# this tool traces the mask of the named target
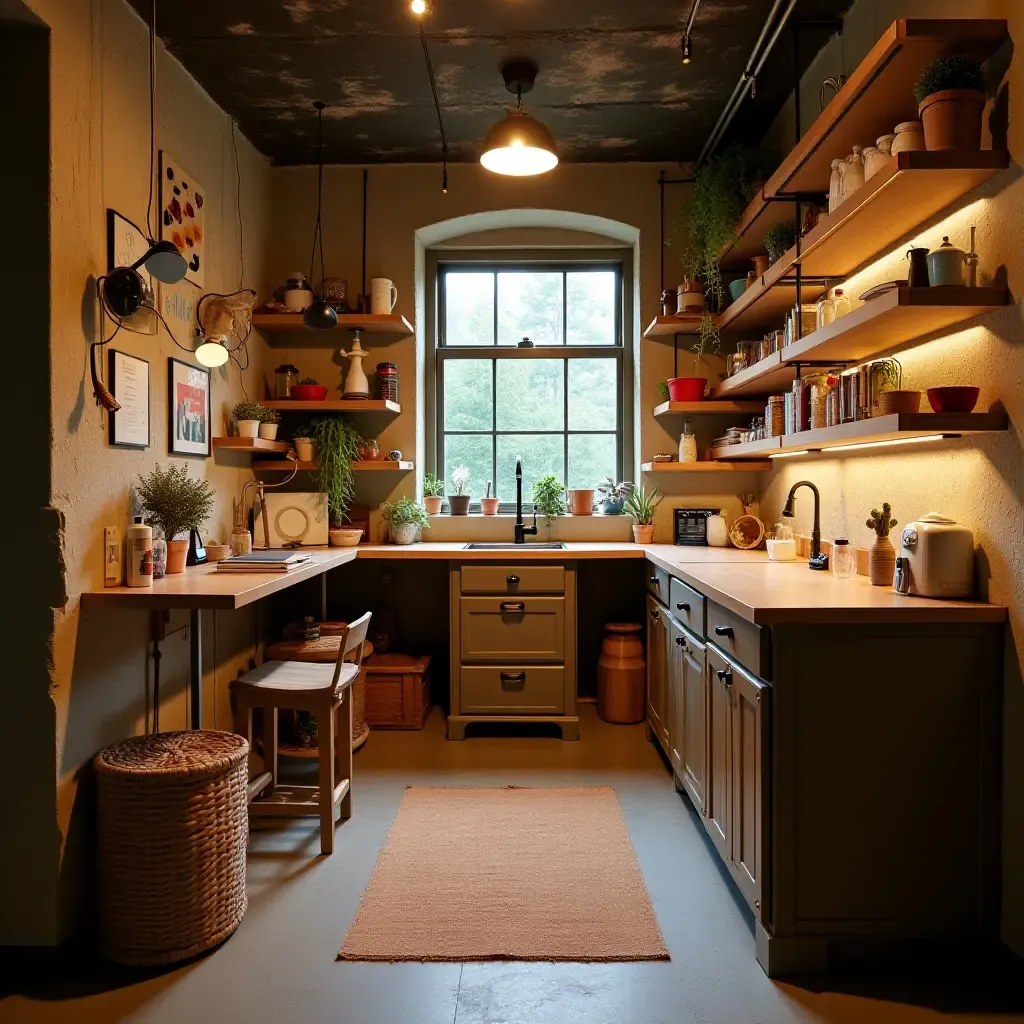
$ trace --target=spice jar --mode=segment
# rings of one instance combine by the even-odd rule
[[[391,362],[382,362],[377,364],[376,369],[379,395],[380,399],[397,403],[399,399],[398,384],[398,369],[396,364]]]
[[[828,389],[826,399],[826,427],[837,426],[840,423],[838,378],[834,377],[828,377]]]
[[[768,401],[765,417],[766,436],[770,438],[782,436],[785,432],[785,397],[781,395],[772,395]]]
[[[857,575],[856,551],[846,538],[836,538],[833,543],[832,556],[830,562],[833,576],[838,579],[852,579]]]
[[[833,293],[832,308],[833,319],[837,320],[851,311],[851,301],[844,293],[843,288],[836,288]]]
[[[290,396],[291,387],[298,383],[298,376],[299,372],[298,368],[291,364],[283,364],[275,369],[275,397],[280,400],[288,399]]]
[[[819,329],[832,323],[835,318],[835,307],[833,301],[826,292],[817,302],[816,327]]]
[[[809,417],[809,423],[810,429],[819,429],[827,426],[827,413],[828,379],[824,374],[810,378],[805,379],[805,385],[810,382]]]
[[[690,420],[686,419],[683,424],[682,432],[680,436],[678,455],[680,463],[694,463],[698,461],[697,450],[697,440],[692,428]]]

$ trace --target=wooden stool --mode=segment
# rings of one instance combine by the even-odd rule
[[[340,818],[351,817],[352,752],[353,682],[362,673],[362,651],[371,616],[369,612],[352,623],[342,635],[334,664],[291,661],[267,661],[230,684],[234,710],[235,730],[252,742],[252,708],[263,708],[263,741],[266,770],[248,783],[249,814],[275,816],[320,815],[321,852],[327,854],[333,853],[335,810],[340,804]],[[283,786],[278,782],[278,708],[308,711],[316,716],[318,724],[319,786]],[[335,745],[336,733],[344,739]]]
[[[605,634],[598,663],[598,713],[602,720],[616,724],[634,724],[643,721],[646,713],[646,677],[641,625],[629,623],[610,623],[605,625]]]

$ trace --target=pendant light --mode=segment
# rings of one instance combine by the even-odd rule
[[[325,103],[317,100],[313,105],[318,113],[318,182],[317,213],[311,257],[309,279],[312,286],[313,272],[318,243],[320,256],[320,293],[314,292],[316,299],[303,311],[303,320],[306,326],[320,330],[330,330],[336,328],[338,323],[337,313],[323,298],[324,261],[323,250],[322,207],[323,173],[323,139],[322,122]]]
[[[508,63],[502,69],[506,89],[517,97],[516,107],[501,121],[492,127],[485,138],[481,163],[487,169],[495,173],[512,176],[530,176],[544,173],[554,168],[558,162],[554,137],[544,125],[528,114],[522,103],[522,95],[533,88],[538,71],[537,64],[521,60]]]

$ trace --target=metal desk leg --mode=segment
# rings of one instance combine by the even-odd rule
[[[190,609],[189,646],[190,669],[189,676],[190,702],[190,721],[192,729],[202,729],[202,650],[201,609]]]

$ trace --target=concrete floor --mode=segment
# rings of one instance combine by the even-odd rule
[[[643,727],[611,727],[600,722],[591,706],[583,706],[580,743],[535,737],[474,738],[458,744],[445,742],[443,717],[436,710],[423,733],[375,733],[357,756],[353,819],[338,828],[334,856],[320,857],[315,819],[254,831],[248,859],[249,910],[236,934],[210,956],[176,970],[153,973],[122,970],[95,963],[22,981],[0,1004],[0,1024],[131,1022],[143,1024],[635,1024],[852,1022],[1024,1021],[1024,998],[1001,979],[894,978],[802,985],[769,981],[754,958],[751,917],[728,881],[687,801],[676,793],[664,762],[644,737]],[[610,785],[616,788],[672,961],[628,964],[549,964],[545,963],[403,964],[338,963],[334,960],[405,788],[410,785],[495,785],[541,786]]]

